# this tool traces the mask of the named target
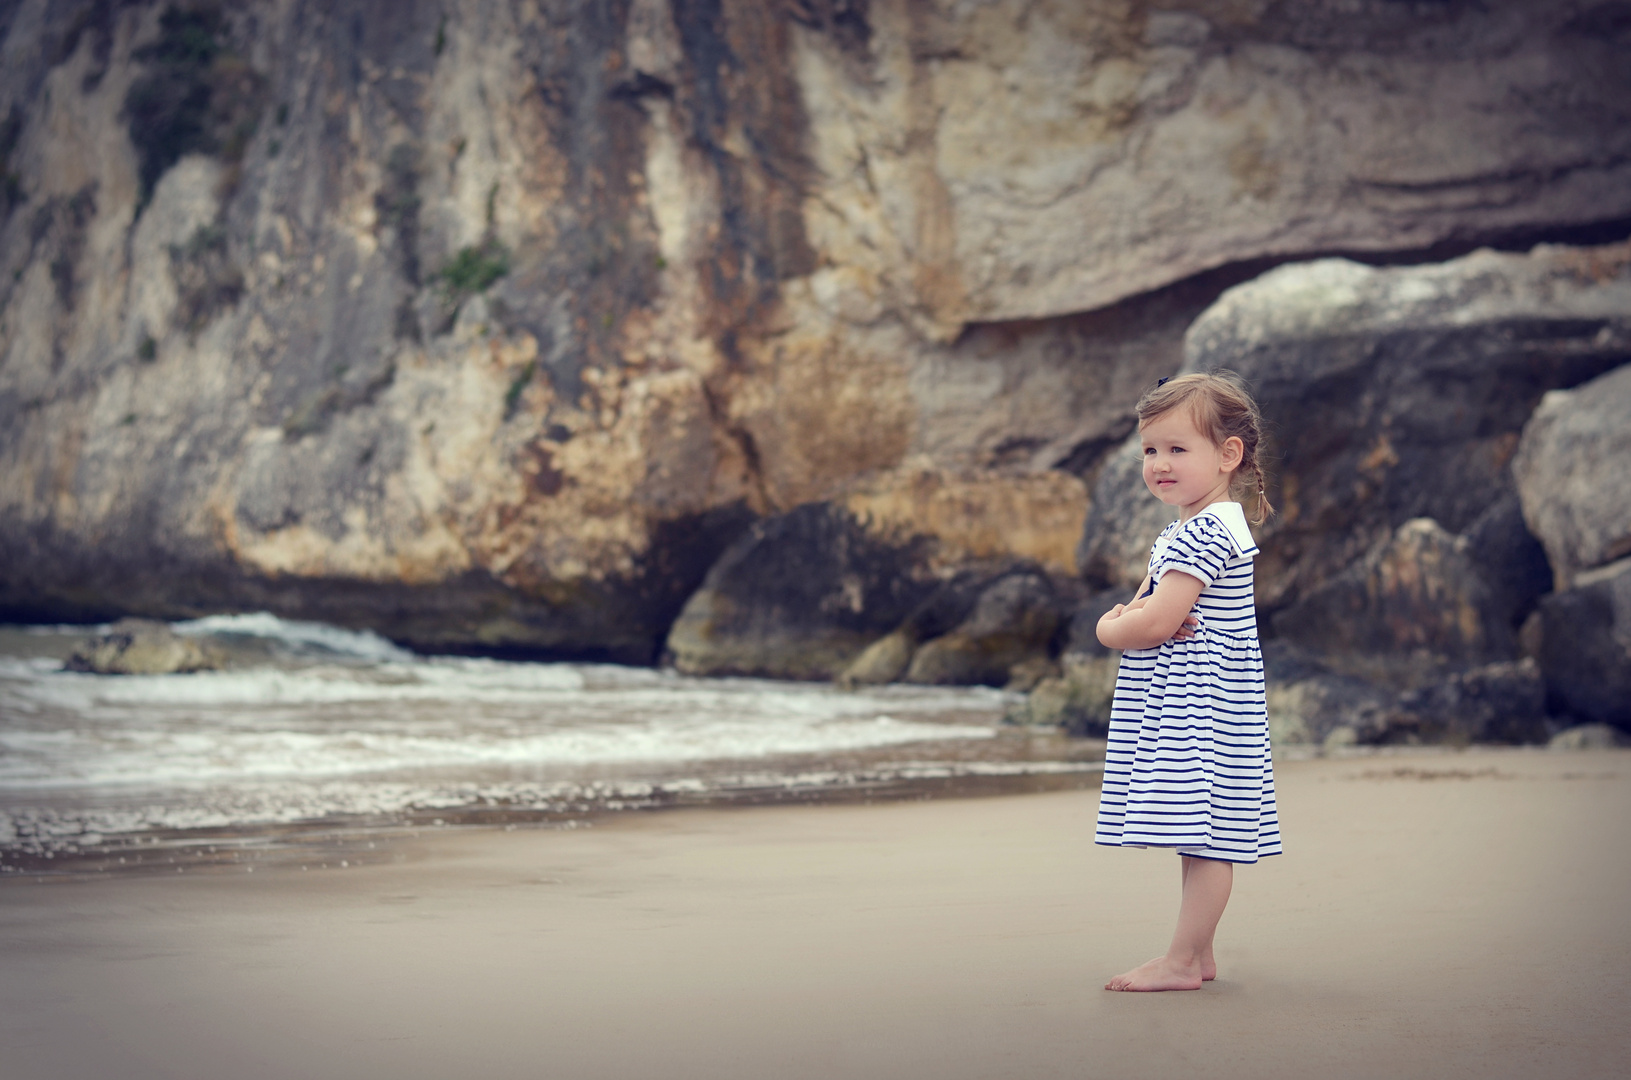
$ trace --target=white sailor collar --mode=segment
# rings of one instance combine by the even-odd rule
[[[1259,550],[1252,535],[1241,504],[1233,501],[1220,501],[1208,505],[1196,514],[1196,517],[1211,516],[1221,523],[1228,532],[1235,554],[1241,556],[1254,556]]]

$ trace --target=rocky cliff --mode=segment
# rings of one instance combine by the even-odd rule
[[[1385,261],[1443,259],[1484,243],[1618,239],[1631,219],[1631,3],[1353,0],[969,3],[927,0],[246,0],[240,3],[14,0],[0,19],[0,616],[60,620],[257,608],[375,628],[416,646],[652,661],[665,645],[694,669],[832,675],[884,634],[974,632],[1007,597],[1050,595],[1063,614],[1082,601],[1076,550],[1100,469],[1132,428],[1131,405],[1147,382],[1181,364],[1184,329],[1226,289],[1278,263],[1334,253]],[[1393,534],[1395,507],[1354,536],[1324,537],[1310,511],[1281,558],[1300,598]],[[832,535],[846,544],[796,589],[757,593],[733,585],[741,567],[799,576],[807,562],[761,550],[770,538]],[[821,662],[800,671],[741,644],[791,619],[833,628],[787,638]],[[1528,413],[1515,407],[1497,432],[1471,432],[1468,461],[1510,436]],[[879,584],[843,560],[872,551],[897,579]],[[1526,381],[1527,403],[1596,371]],[[1069,622],[1020,619],[1055,652]],[[1459,503],[1442,527],[1462,536],[1479,510]]]

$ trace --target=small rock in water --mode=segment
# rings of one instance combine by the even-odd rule
[[[1322,743],[1323,750],[1327,753],[1344,750],[1356,746],[1359,740],[1356,730],[1350,726],[1342,725],[1334,728],[1328,733]]]
[[[1556,734],[1548,741],[1548,748],[1555,750],[1584,750],[1607,749],[1631,745],[1631,739],[1613,726],[1602,723],[1588,723],[1571,727]]]
[[[1045,680],[1061,676],[1062,671],[1059,663],[1052,660],[1044,654],[1030,657],[1018,662],[1009,669],[1009,680],[1004,689],[1021,693],[1029,693]]]
[[[902,627],[873,642],[839,674],[836,681],[844,690],[863,685],[878,685],[893,682],[905,671],[917,646],[916,636],[907,628]]]
[[[222,665],[221,655],[197,642],[176,634],[166,623],[139,619],[123,619],[113,625],[107,633],[90,638],[78,647],[65,663],[66,670],[107,674],[167,674],[219,669]]]

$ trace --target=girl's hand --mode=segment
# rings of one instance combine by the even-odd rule
[[[1174,570],[1164,575],[1150,596],[1119,605],[1100,620],[1096,631],[1099,641],[1109,649],[1152,649],[1171,639],[1192,637],[1199,626],[1191,612],[1203,588],[1202,580],[1182,571]]]
[[[1100,641],[1104,642],[1107,631],[1123,613],[1127,606],[1123,604],[1117,604],[1101,616],[1096,627],[1096,634]]]

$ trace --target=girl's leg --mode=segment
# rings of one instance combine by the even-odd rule
[[[1203,964],[1211,955],[1212,939],[1231,892],[1233,864],[1224,861],[1185,857],[1182,875],[1183,893],[1177,928],[1167,953],[1110,980],[1105,989],[1129,991],[1151,991],[1201,988],[1203,981]]]
[[[1213,981],[1216,977],[1217,971],[1212,941],[1209,937],[1204,950],[1201,961],[1203,981]],[[1191,865],[1194,860],[1191,856],[1181,854],[1181,881],[1187,885]]]

